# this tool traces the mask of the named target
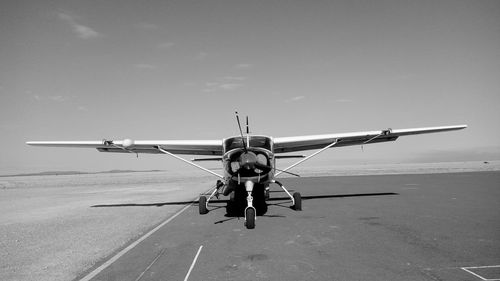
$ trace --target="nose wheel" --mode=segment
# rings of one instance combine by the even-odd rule
[[[248,229],[254,229],[255,227],[255,221],[256,215],[255,208],[251,207],[247,207],[247,208],[245,211],[245,225],[247,228]]]

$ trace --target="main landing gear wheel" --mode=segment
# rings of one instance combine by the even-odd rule
[[[255,227],[255,218],[256,212],[255,214],[255,209],[251,207],[248,207],[245,212],[246,220],[245,224],[248,230],[249,229],[254,229]]]
[[[297,211],[301,211],[302,209],[301,198],[301,194],[299,192],[295,192],[293,195],[293,196],[295,203],[293,207],[293,209]]]
[[[206,206],[206,202],[207,200],[205,196],[200,196],[199,199],[199,214],[207,214],[208,212],[208,210]]]

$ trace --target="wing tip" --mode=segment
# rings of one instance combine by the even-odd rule
[[[463,125],[450,126],[458,130],[468,128],[468,125],[466,124],[461,124]]]

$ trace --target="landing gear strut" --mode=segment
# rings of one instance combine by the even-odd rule
[[[228,213],[230,203],[233,207],[242,211],[238,206],[244,207],[244,193],[246,191],[247,194],[246,199],[246,208],[244,209],[245,225],[247,229],[254,229],[257,214],[257,210],[254,204],[254,195],[256,196],[256,204],[260,212],[267,210],[267,205],[265,205],[265,200],[269,199],[269,190],[267,185],[257,185],[248,179],[244,184],[246,190],[238,189],[234,189],[228,194],[230,197],[230,201],[228,204]],[[208,204],[213,197],[218,197],[219,189],[225,185],[220,181],[218,181],[215,187],[209,196],[201,195],[199,198],[199,213],[203,215],[209,213]],[[301,200],[302,202],[301,194],[297,192],[293,193],[293,195],[278,181],[274,180],[273,182],[280,186],[290,198],[292,202],[291,208],[297,211],[301,211],[302,207]],[[264,209],[260,204],[260,203],[264,203]],[[240,191],[239,195],[235,194]],[[255,190],[255,194],[253,194]]]
[[[203,195],[202,194],[199,198],[199,213],[202,214],[207,214],[208,212],[208,204],[211,199],[215,196],[217,199],[219,195],[219,189],[224,186],[224,183],[220,180],[218,180],[215,187],[213,191],[208,198],[208,199]]]
[[[256,210],[254,206],[253,205],[253,201],[252,192],[254,187],[254,183],[251,181],[246,181],[245,183],[245,187],[248,194],[247,197],[247,206],[245,210],[245,224],[248,229],[254,229],[255,227]]]
[[[297,211],[301,211],[302,209],[301,199],[301,195],[299,192],[295,192],[292,196],[290,193],[284,186],[284,185],[279,182],[280,181],[273,180],[273,183],[275,183],[281,187],[290,198],[292,202],[292,204],[291,208]]]

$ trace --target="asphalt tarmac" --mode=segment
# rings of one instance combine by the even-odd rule
[[[278,186],[272,186],[268,212],[263,216],[257,217],[255,229],[249,230],[244,228],[244,218],[226,217],[225,202],[215,203],[208,214],[199,216],[197,204],[186,207],[185,202],[162,202],[166,205],[179,205],[180,212],[134,243],[110,256],[76,280],[312,280],[500,280],[500,172],[475,172],[471,173],[326,177],[282,179],[282,183],[290,190],[298,191],[303,195],[302,211],[294,211]],[[134,208],[133,203],[126,206],[98,206],[102,208],[114,207]]]

